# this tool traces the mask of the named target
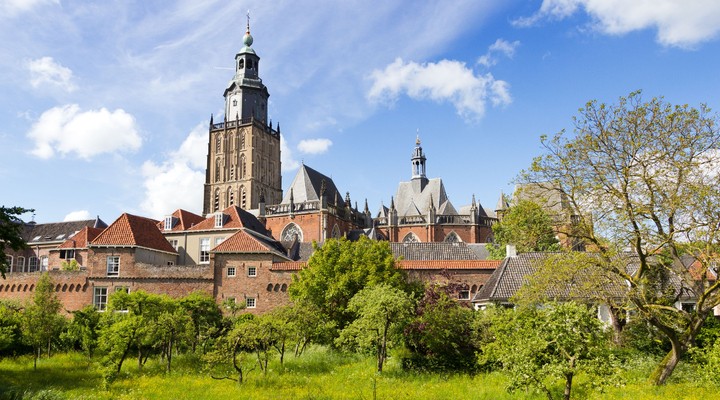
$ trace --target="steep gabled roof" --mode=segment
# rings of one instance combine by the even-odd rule
[[[412,183],[414,182],[400,182],[394,199],[397,211],[399,217],[414,215],[427,215],[430,208],[430,203],[434,204],[437,210],[441,210],[440,214],[454,215],[458,214],[448,198],[441,178],[434,178],[428,180],[426,185],[419,191],[419,186]]]
[[[147,218],[124,213],[98,236],[90,242],[90,246],[121,246],[142,247],[155,250],[172,253],[177,253],[174,249],[161,233],[157,226],[158,221]]]
[[[322,183],[325,180],[325,199],[328,204],[334,204],[336,196],[339,202],[344,202],[343,197],[339,192],[335,184],[331,178],[303,164],[302,164],[295,177],[290,187],[286,192],[281,204],[290,204],[290,197],[292,193],[294,203],[300,203],[308,201],[315,201],[320,200]]]
[[[78,249],[83,248],[87,248],[88,243],[95,239],[103,230],[102,228],[85,227],[77,233],[61,244],[58,248],[64,249],[71,248],[69,249],[76,248]]]
[[[177,220],[170,231],[182,231],[187,230],[196,225],[204,221],[205,219],[204,217],[182,209],[178,209],[170,215]],[[164,228],[164,221],[160,221],[157,225],[160,230],[167,232]]]
[[[28,244],[38,244],[46,242],[62,242],[86,227],[106,228],[107,224],[98,217],[96,219],[39,224],[32,223],[24,224],[23,229],[22,236]]]
[[[221,212],[226,216],[224,220],[222,228],[215,228],[215,217],[213,216],[207,218],[187,230],[189,231],[195,231],[219,229],[231,229],[248,228],[263,235],[267,235],[267,231],[262,223],[252,214],[236,206],[230,206]]]
[[[285,251],[281,244],[273,239],[246,228],[242,228],[237,232],[211,250],[213,253],[255,253],[272,254],[283,258],[289,261],[290,259],[285,255]]]

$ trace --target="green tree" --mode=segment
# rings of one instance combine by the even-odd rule
[[[532,201],[523,199],[512,205],[502,219],[492,227],[494,239],[494,244],[487,246],[492,258],[501,259],[506,256],[506,245],[510,244],[516,246],[518,252],[545,251],[556,251],[560,249],[560,245],[553,227],[553,221],[550,215],[539,205]]]
[[[97,311],[96,306],[88,305],[82,309],[73,312],[73,318],[67,330],[67,336],[78,343],[85,354],[91,360],[98,345],[98,341],[101,313]]]
[[[403,365],[407,368],[435,371],[472,371],[476,366],[475,354],[477,350],[473,326],[474,312],[448,296],[446,292],[431,284],[426,289],[423,298],[418,302],[413,320],[409,324],[404,331],[405,345],[409,353],[403,361]]]
[[[354,349],[371,350],[375,352],[377,360],[377,371],[382,372],[387,355],[388,348],[402,339],[402,330],[413,311],[413,302],[409,295],[403,291],[386,284],[381,284],[367,287],[356,294],[349,302],[348,310],[356,314],[357,318],[345,328],[341,332],[336,342],[342,346]]]
[[[0,275],[5,279],[5,274],[11,267],[8,263],[5,251],[8,247],[14,251],[18,251],[27,247],[25,240],[21,237],[23,223],[18,217],[25,213],[34,211],[35,210],[18,207],[10,207],[0,206]]]
[[[720,157],[720,137],[717,118],[704,104],[696,109],[686,105],[674,106],[659,98],[644,102],[640,92],[633,92],[613,106],[590,101],[574,120],[574,136],[560,132],[552,138],[542,137],[545,154],[535,159],[530,169],[521,174],[521,181],[542,186],[566,199],[570,207],[579,210],[571,235],[594,247],[605,261],[601,265],[627,282],[631,290],[629,300],[640,315],[656,327],[671,342],[671,349],[650,378],[656,384],[664,383],[693,342],[704,322],[720,302],[720,280],[709,280],[710,269],[717,265],[718,254],[716,246],[720,237],[720,214],[716,212],[720,199],[720,175],[716,172]],[[653,293],[657,288],[667,287],[667,281],[673,286],[675,298],[683,292],[695,294],[694,309],[679,309],[667,304],[667,293]],[[632,268],[617,265],[612,259],[624,249],[629,249],[638,259]],[[698,265],[689,270],[682,257],[689,254],[697,258]]]
[[[352,321],[353,315],[348,309],[348,303],[353,296],[367,286],[383,283],[399,288],[405,288],[407,284],[401,270],[396,268],[393,255],[387,242],[374,241],[362,236],[359,241],[353,242],[344,238],[327,240],[320,248],[316,248],[306,267],[293,277],[293,283],[288,290],[292,300],[300,305],[309,304],[320,312],[326,319],[335,323],[336,329],[341,330]]]
[[[22,308],[20,304],[14,301],[6,300],[0,300],[0,356],[7,352],[13,352],[17,347],[22,337],[22,328],[23,320],[21,310]]]
[[[154,347],[160,347],[166,362],[166,372],[170,372],[173,354],[182,342],[194,343],[195,335],[194,321],[185,309],[181,305],[179,301],[166,296],[162,296],[161,309],[156,321],[155,338],[151,337]]]
[[[251,314],[243,314],[237,319],[233,328],[226,332],[218,338],[211,351],[204,355],[204,360],[211,377],[218,380],[227,379],[242,384],[246,374],[255,368],[249,366],[248,359],[256,350],[256,336],[255,332],[256,326],[255,316]],[[255,362],[251,365],[257,365]]]
[[[574,377],[581,371],[591,375],[598,382],[597,377],[609,376],[613,372],[607,350],[607,341],[600,322],[587,306],[571,302],[565,303],[549,303],[543,308],[531,308],[513,309],[497,314],[490,328],[495,340],[486,345],[484,356],[495,359],[510,376],[510,391],[533,388],[543,392],[549,400],[553,399],[552,385],[556,379],[564,379],[563,399],[569,400]]]
[[[57,337],[63,326],[65,319],[60,313],[61,307],[61,303],[56,294],[54,289],[54,285],[48,273],[43,273],[37,283],[32,302],[25,308],[23,322],[23,336],[25,340],[34,350],[34,368],[37,368],[37,361],[43,348],[47,348],[47,356],[50,357],[52,340]]]
[[[206,348],[210,338],[217,334],[222,325],[222,312],[213,298],[206,293],[198,292],[194,292],[179,300],[179,304],[189,315],[192,321],[194,337],[190,344],[194,353],[199,345],[202,349],[203,353],[207,350]]]

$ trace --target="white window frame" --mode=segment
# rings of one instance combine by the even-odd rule
[[[223,227],[224,219],[224,214],[221,212],[219,212],[215,214],[214,219],[215,217],[215,222],[214,227],[217,228],[221,228]]]
[[[172,230],[173,226],[174,218],[171,216],[166,216],[164,220],[164,229],[165,231],[169,231]]]
[[[42,271],[47,271],[49,263],[49,260],[47,256],[41,256],[40,260],[41,270]]]
[[[227,276],[230,277],[235,277],[236,275],[236,267],[228,267],[227,270]]]
[[[247,273],[248,277],[257,277],[257,267],[253,266],[248,266],[248,268]]]
[[[225,238],[226,237],[217,237],[214,242],[214,246],[217,246],[223,242],[224,242]]]
[[[250,309],[251,308],[255,309],[257,305],[256,298],[252,297],[246,297],[246,308]]]
[[[38,264],[38,258],[34,256],[32,256],[29,258],[28,265],[28,272],[34,272],[37,270]]]
[[[171,245],[176,251],[178,250],[179,242],[179,240],[175,239],[168,239],[168,241]]]
[[[8,272],[13,272],[14,259],[13,256],[9,255],[7,255],[6,258],[6,262],[8,266],[9,270]]]
[[[93,304],[99,312],[105,311],[107,307],[108,297],[108,292],[107,287],[94,287],[93,296]]]
[[[209,264],[210,260],[210,238],[201,238],[199,244],[200,242],[199,254],[199,258],[198,260],[199,264]]]
[[[107,276],[119,276],[120,260],[120,256],[113,255],[111,256],[107,256],[106,266],[107,268]]]
[[[18,256],[16,260],[16,262],[15,269],[10,271],[10,272],[14,271],[15,272],[24,272],[25,264],[25,257],[21,256]]]
[[[60,252],[60,259],[66,260],[70,260],[75,259],[75,249],[61,249]]]

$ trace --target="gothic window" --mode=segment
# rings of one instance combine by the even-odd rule
[[[445,237],[444,242],[451,243],[461,243],[462,241],[462,239],[458,236],[456,232],[452,231]]]
[[[243,131],[241,134],[240,132],[240,148],[241,150],[245,149],[245,135]]]
[[[234,165],[232,165],[230,169],[229,176],[229,180],[232,181],[235,179],[235,172],[236,166]]]
[[[218,182],[220,181],[221,174],[221,170],[220,159],[216,160],[215,171],[215,181]]]
[[[405,243],[419,243],[420,241],[416,234],[410,232],[403,238],[402,242]]]
[[[228,191],[228,206],[231,206],[235,204],[234,190],[230,189]]]
[[[298,242],[303,242],[303,233],[300,227],[294,223],[289,223],[283,230],[281,236],[281,241],[293,242],[296,238]]]
[[[246,177],[246,159],[244,154],[242,154],[240,158],[240,178],[243,179]]]
[[[340,238],[341,235],[340,230],[337,224],[335,224],[332,230],[331,237],[334,238]]]
[[[240,188],[241,204],[241,208],[243,209],[247,209],[247,200],[246,191],[244,186],[241,186]]]
[[[219,204],[220,196],[220,190],[218,189],[215,190],[214,201],[214,207],[213,211],[218,211],[220,206]]]
[[[221,150],[222,138],[219,134],[216,138],[216,152],[218,152],[218,154]]]

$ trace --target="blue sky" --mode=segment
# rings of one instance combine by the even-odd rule
[[[280,122],[283,136],[283,188],[289,187],[300,161],[328,175],[361,206],[366,197],[373,213],[394,194],[399,181],[410,180],[410,157],[418,130],[427,158],[427,176],[443,178],[450,199],[457,208],[470,202],[472,194],[487,208],[494,208],[501,191],[512,192],[514,177],[540,153],[539,136],[572,128],[572,118],[589,99],[610,102],[641,88],[645,97],[664,96],[670,103],[718,107],[720,51],[720,2],[659,0],[429,1],[124,1],[0,0],[0,164],[1,204],[34,208],[38,223],[99,216],[110,223],[124,211],[157,219],[179,208],[201,213],[209,114],[222,115],[224,86],[231,79],[234,56],[240,47],[249,8],[254,47],[261,59],[260,75],[271,93],[269,111],[274,123]]]

